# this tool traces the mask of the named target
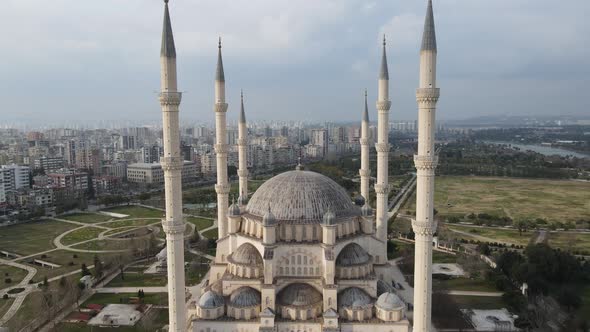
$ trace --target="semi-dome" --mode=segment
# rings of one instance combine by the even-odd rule
[[[232,263],[244,265],[255,266],[259,266],[263,264],[263,260],[260,254],[256,248],[252,244],[248,243],[245,243],[240,246],[232,253],[230,258]]]
[[[210,290],[201,295],[198,304],[201,308],[206,309],[210,309],[217,308],[224,305],[225,303],[224,298],[219,294]]]
[[[229,304],[234,307],[249,307],[256,306],[260,305],[261,301],[261,297],[260,293],[256,290],[250,287],[245,286],[237,289],[230,295]]]
[[[296,283],[287,286],[279,293],[278,297],[278,301],[280,305],[287,306],[293,306],[297,307],[304,306],[309,306],[317,303],[322,301],[322,295],[316,289],[311,286],[307,284]]]
[[[351,243],[344,247],[339,254],[336,261],[336,266],[350,266],[357,265],[366,264],[370,261],[370,257],[368,253],[359,245],[355,243]]]
[[[376,307],[388,311],[397,310],[401,310],[405,308],[405,305],[401,299],[397,295],[392,292],[385,292],[379,296],[376,303]]]
[[[353,204],[345,189],[329,178],[318,173],[299,170],[282,173],[270,179],[260,186],[248,202],[246,209],[248,213],[261,218],[266,214],[270,204],[272,213],[279,223],[285,222],[290,223],[320,223],[325,212],[329,210],[333,211],[337,217],[350,216],[356,216],[360,214]]]
[[[388,283],[384,281],[379,279],[377,282],[377,296],[379,296],[384,293],[389,292],[393,292],[394,290],[394,288]]]
[[[373,303],[372,298],[363,290],[359,288],[355,287],[351,287],[342,291],[338,296],[338,306],[340,307],[358,309],[363,308]]]

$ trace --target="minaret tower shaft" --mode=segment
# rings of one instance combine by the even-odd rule
[[[161,64],[161,90],[159,97],[163,115],[163,133],[164,155],[161,159],[161,164],[164,172],[165,188],[166,214],[165,218],[162,222],[163,228],[166,235],[169,313],[169,321],[170,331],[186,331],[185,285],[184,262],[184,234],[185,226],[182,213],[182,198],[181,175],[183,163],[180,153],[179,106],[182,95],[177,89],[176,54],[168,7],[168,0],[164,0],[165,5],[161,52],[160,58]]]
[[[361,136],[360,140],[361,150],[361,168],[359,171],[359,173],[361,180],[360,190],[361,194],[367,203],[369,202],[370,170],[369,159],[369,119],[367,97],[367,92],[365,89],[365,106],[361,124]]]
[[[384,36],[382,59],[378,83],[378,99],[376,103],[376,107],[378,112],[378,136],[376,145],[377,155],[377,181],[375,185],[376,197],[376,234],[377,238],[385,243],[387,241],[388,205],[388,195],[389,191],[388,176],[388,163],[389,145],[388,141],[389,131],[389,112],[391,105],[389,98],[389,78],[386,51],[386,42]]]
[[[416,94],[419,111],[418,150],[414,158],[415,166],[417,170],[416,203],[416,218],[411,222],[415,233],[414,314],[414,332],[431,332],[432,284],[432,239],[437,227],[434,217],[434,182],[435,170],[438,159],[435,153],[434,142],[436,105],[440,94],[439,90],[436,86],[436,68],[437,50],[432,2],[429,0],[425,21],[420,57],[420,84]]]
[[[227,143],[226,116],[228,105],[225,98],[225,81],[221,50],[221,37],[218,46],[218,58],[215,82],[215,102],[214,109],[216,117],[216,142],[215,146],[217,167],[217,182],[215,189],[217,194],[218,224],[218,234],[219,240],[227,235],[228,221],[228,211],[230,186],[228,182],[227,167],[228,144]]]
[[[248,135],[244,108],[243,91],[241,94],[241,106],[239,118],[238,131],[238,145],[239,163],[238,167],[239,185],[239,197],[238,201],[240,205],[246,204],[248,197],[248,172],[247,163]]]

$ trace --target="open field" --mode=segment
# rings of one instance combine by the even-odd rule
[[[200,230],[204,229],[213,225],[213,220],[209,219],[200,218],[194,217],[186,217],[186,222],[194,224],[196,228],[196,230]]]
[[[8,321],[7,326],[11,330],[17,331],[24,326],[34,319],[38,317],[38,312],[41,308],[40,302],[43,295],[40,291],[36,291],[38,292],[33,292],[27,295],[20,308],[12,318]]]
[[[46,257],[36,256],[31,259],[26,261],[28,265],[34,266],[38,271],[33,280],[36,282],[41,282],[44,276],[50,278],[76,270],[80,269],[82,264],[89,266],[93,264],[95,254],[89,253],[73,252],[65,250],[57,250],[46,254]],[[28,263],[33,259],[39,259],[60,265],[62,265],[58,268],[50,268]],[[107,256],[104,254],[97,254],[102,260]]]
[[[543,218],[551,222],[564,222],[590,218],[590,183],[560,180],[544,180],[507,178],[458,176],[456,177],[444,176],[435,178],[435,207],[441,215],[449,215],[464,216],[471,213],[486,213],[500,217],[506,216],[515,220]],[[415,196],[401,209],[402,213],[415,210]]]
[[[80,306],[83,307],[88,304],[99,304],[103,305],[107,304],[126,303],[130,297],[137,297],[137,293],[120,293],[116,294],[108,293],[98,293],[93,295],[85,302]],[[143,302],[149,304],[163,305],[167,305],[168,299],[168,293],[146,293]]]
[[[164,286],[167,284],[167,279],[166,275],[161,274],[149,274],[137,273],[125,271],[123,275],[125,279],[121,278],[121,274],[119,274],[104,287],[141,287]]]
[[[83,227],[65,235],[61,240],[61,243],[65,245],[69,245],[97,238],[100,233],[105,231],[104,229],[92,227]]]
[[[214,228],[207,231],[202,234],[203,236],[209,239],[218,239],[218,229],[216,228]]]
[[[105,209],[105,211],[129,215],[130,217],[137,218],[160,218],[164,215],[164,211],[156,210],[143,207],[139,206],[121,206]]]
[[[457,263],[457,260],[458,256],[456,255],[451,254],[438,251],[433,251],[433,263],[441,263],[445,264],[450,263]]]
[[[479,309],[486,310],[506,308],[508,306],[503,302],[501,297],[491,297],[469,296],[452,296],[452,299],[458,304],[459,308],[464,309]]]
[[[553,247],[558,248],[569,251],[590,252],[590,234],[586,233],[562,232],[550,232],[547,239],[549,245]]]
[[[433,277],[433,289],[438,290],[451,290],[470,291],[493,292],[498,292],[497,288],[495,287],[495,283],[489,280],[479,279],[472,279],[460,277],[458,278],[454,278],[447,280],[441,280]]]
[[[102,226],[110,228],[116,228],[134,226],[143,226],[153,224],[158,224],[162,221],[159,219],[154,219],[156,218],[152,219],[127,219],[119,220],[107,223],[100,225]]]
[[[11,266],[5,265],[0,265],[0,290],[6,288],[11,287],[16,285],[27,275],[27,271],[22,269]],[[8,283],[5,282],[8,277],[12,281]]]
[[[46,221],[32,222],[8,226],[0,228],[0,250],[4,250],[23,255],[33,254],[55,248],[53,244],[53,239],[65,231],[78,227],[78,226],[54,220],[44,220]]]
[[[91,213],[75,213],[77,214],[63,215],[62,215],[57,218],[86,223],[95,223],[107,221],[114,218],[111,217],[99,214]]]
[[[474,240],[484,242],[488,241],[491,242],[500,242],[519,245],[528,245],[535,234],[533,231],[524,232],[520,235],[518,230],[507,229],[495,227],[481,227],[469,226],[454,224],[447,224],[448,231],[455,231],[457,232],[452,232],[455,237],[459,239]],[[492,239],[490,241],[485,239]]]
[[[4,317],[3,316],[8,310],[14,301],[14,299],[13,298],[9,298],[7,299],[0,299],[0,317]]]
[[[150,315],[153,315],[151,320],[147,327],[143,325],[145,317],[141,320],[133,327],[127,327],[121,326],[116,328],[116,332],[135,332],[159,329],[168,324],[168,310],[164,308],[160,309],[152,309],[153,313]],[[61,332],[106,332],[113,331],[114,328],[94,326],[91,327],[85,324],[62,323],[57,326],[57,330]]]

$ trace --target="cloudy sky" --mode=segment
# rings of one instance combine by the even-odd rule
[[[179,86],[185,93],[180,112],[186,122],[211,122],[217,37],[222,35],[230,120],[237,118],[240,87],[245,91],[247,117],[256,120],[355,120],[361,117],[363,89],[368,87],[371,106],[375,101],[381,36],[387,34],[392,103],[391,117],[395,120],[416,118],[415,90],[418,76],[418,53],[427,0],[171,0],[170,4],[178,57]],[[0,71],[0,124],[41,125],[84,123],[152,123],[160,120],[160,111],[155,92],[159,86],[159,54],[163,8],[162,0],[3,0],[0,21],[2,33]],[[487,115],[511,115],[590,114],[590,99],[585,96],[590,82],[590,20],[586,19],[590,8],[589,0],[434,0],[439,53],[438,82],[441,92],[438,115],[443,119],[455,119]]]

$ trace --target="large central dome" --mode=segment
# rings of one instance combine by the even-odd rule
[[[272,213],[279,222],[312,223],[319,223],[326,212],[330,209],[338,217],[358,215],[358,212],[345,190],[334,181],[327,177],[318,173],[299,170],[282,173],[268,180],[254,193],[246,207],[247,212],[258,217],[263,217],[270,207]]]

